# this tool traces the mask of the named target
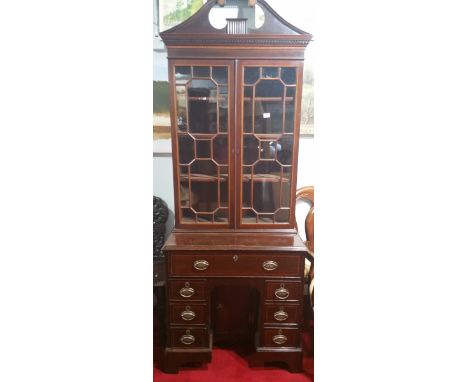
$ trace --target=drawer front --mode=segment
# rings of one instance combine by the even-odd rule
[[[228,254],[224,253],[195,253],[176,254],[169,255],[169,273],[173,276],[202,276],[206,275],[215,276],[257,276],[270,277],[275,276],[288,277],[299,277],[303,274],[303,269],[304,258],[299,254],[250,254],[242,253],[238,254],[232,253]]]
[[[174,328],[170,329],[169,342],[169,347],[186,348],[192,348],[209,347],[209,337],[207,329],[201,328],[195,328],[191,327],[189,328]]]
[[[195,280],[169,280],[168,284],[168,288],[169,298],[172,300],[181,300],[185,301],[202,300],[206,300],[206,285],[205,281]]]
[[[300,334],[299,329],[291,328],[286,328],[265,328],[263,331],[263,346],[268,347],[300,347]]]
[[[169,315],[170,325],[174,324],[181,325],[179,324],[192,325],[208,325],[208,309],[207,304],[185,303],[187,304],[177,303],[171,303],[169,307]]]
[[[303,282],[293,282],[271,281],[266,281],[266,300],[283,301],[300,301],[302,297],[303,291]]]
[[[273,304],[264,304],[264,323],[269,324],[298,324],[300,317],[300,305],[296,304],[295,305]]]

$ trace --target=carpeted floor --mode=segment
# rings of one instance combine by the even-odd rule
[[[309,333],[303,333],[303,348],[304,354],[302,374],[294,374],[284,369],[276,367],[261,367],[249,368],[246,360],[234,350],[215,348],[213,351],[211,363],[198,367],[191,368],[187,367],[181,368],[178,374],[174,375],[166,374],[157,369],[154,369],[154,382],[216,382],[218,381],[227,382],[308,382],[313,381],[313,349],[312,324]]]

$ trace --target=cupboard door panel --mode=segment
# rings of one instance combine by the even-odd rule
[[[238,122],[240,153],[238,167],[240,174],[238,187],[240,198],[238,205],[240,227],[292,227],[294,216],[294,200],[291,195],[295,181],[297,154],[298,116],[300,112],[297,101],[300,97],[301,66],[294,63],[263,63],[243,61],[238,72],[238,95],[243,98],[237,102],[242,112]]]
[[[225,227],[233,226],[233,215],[230,204],[233,197],[230,193],[230,184],[234,190],[233,172],[230,165],[230,148],[233,144],[232,135],[231,110],[234,75],[232,61],[202,62],[174,61],[171,67],[174,105],[173,115],[174,131],[173,135],[175,152],[175,178],[178,184],[176,188],[176,225],[184,227],[198,226]]]

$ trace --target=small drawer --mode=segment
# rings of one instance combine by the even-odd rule
[[[299,329],[293,328],[283,328],[265,328],[263,331],[263,346],[268,347],[300,347],[300,334]]]
[[[201,300],[206,300],[206,286],[205,281],[197,280],[196,281],[190,280],[170,280],[168,283],[168,287],[169,299],[174,300],[182,300],[186,301]]]
[[[209,347],[209,337],[208,330],[203,328],[195,328],[192,327],[188,328],[171,328],[169,338],[169,347],[186,348],[192,348]]]
[[[276,276],[287,277],[299,277],[303,276],[303,268],[304,260],[301,254],[280,254],[276,253],[272,254],[264,253],[260,254],[256,253],[209,253],[203,252],[197,253],[192,252],[188,253],[181,253],[171,254],[168,259],[168,271],[171,276],[189,276],[191,277],[208,275],[211,276],[249,276],[272,277]]]
[[[283,301],[298,301],[302,298],[303,290],[303,282],[290,282],[270,281],[266,281],[266,300]]]
[[[264,324],[298,324],[300,319],[300,305],[273,304],[264,304]]]
[[[207,304],[191,303],[171,303],[169,309],[169,323],[178,325],[182,324],[193,325],[208,325],[208,309]]]

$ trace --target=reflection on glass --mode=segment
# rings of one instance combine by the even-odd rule
[[[278,141],[278,160],[281,164],[286,165],[292,165],[293,145],[294,140],[292,135],[283,135]]]
[[[193,211],[191,209],[187,208],[182,208],[182,222],[187,223],[194,223],[195,221],[195,215]]]
[[[200,158],[211,158],[211,140],[196,140],[197,157]]]
[[[219,84],[227,84],[228,76],[227,67],[212,67],[212,76],[215,81]]]
[[[194,66],[193,69],[193,76],[196,77],[205,77],[209,78],[210,76],[210,67],[206,66]]]
[[[275,78],[279,77],[278,72],[279,74],[279,68],[275,67],[263,67],[262,70],[262,78]]]
[[[256,211],[260,213],[262,212],[273,213],[280,207],[279,203],[280,183],[278,182],[254,182],[253,202],[253,206]]]
[[[255,87],[255,97],[279,97],[283,98],[284,94],[284,86],[281,81],[277,80],[261,80]]]
[[[214,138],[213,143],[213,159],[219,164],[227,164],[228,162],[228,136],[223,134],[224,135],[218,135]]]
[[[198,212],[212,212],[218,208],[218,186],[217,182],[192,182],[191,187],[192,194],[191,199],[193,209]]]
[[[187,129],[187,105],[186,90],[185,86],[176,86],[177,109],[177,122],[178,130],[181,131],[186,131]]]
[[[212,134],[217,132],[217,89],[215,84],[210,80],[193,80],[189,85],[188,91],[189,99],[189,130],[193,133],[208,133]]]
[[[290,209],[281,209],[275,213],[275,221],[279,223],[286,223],[289,221],[290,215],[289,217],[290,211]]]
[[[244,83],[247,84],[252,84],[256,82],[259,79],[260,75],[260,68],[256,67],[245,67],[244,70]]]
[[[259,141],[252,135],[245,135],[244,137],[243,148],[243,163],[244,165],[253,164],[257,159],[258,161],[259,152],[258,154]]]
[[[256,134],[279,134],[282,132],[283,118],[283,103],[274,101],[255,101],[255,111],[254,130]]]
[[[182,164],[189,164],[194,158],[195,157],[194,152],[194,142],[192,138],[190,136],[186,135],[178,135],[178,144],[179,162]]]
[[[281,78],[285,84],[296,84],[296,68],[294,67],[284,67],[282,68],[281,69]]]
[[[185,83],[191,79],[191,67],[189,66],[176,66],[175,69],[175,75],[176,83],[180,83],[184,84]]]

